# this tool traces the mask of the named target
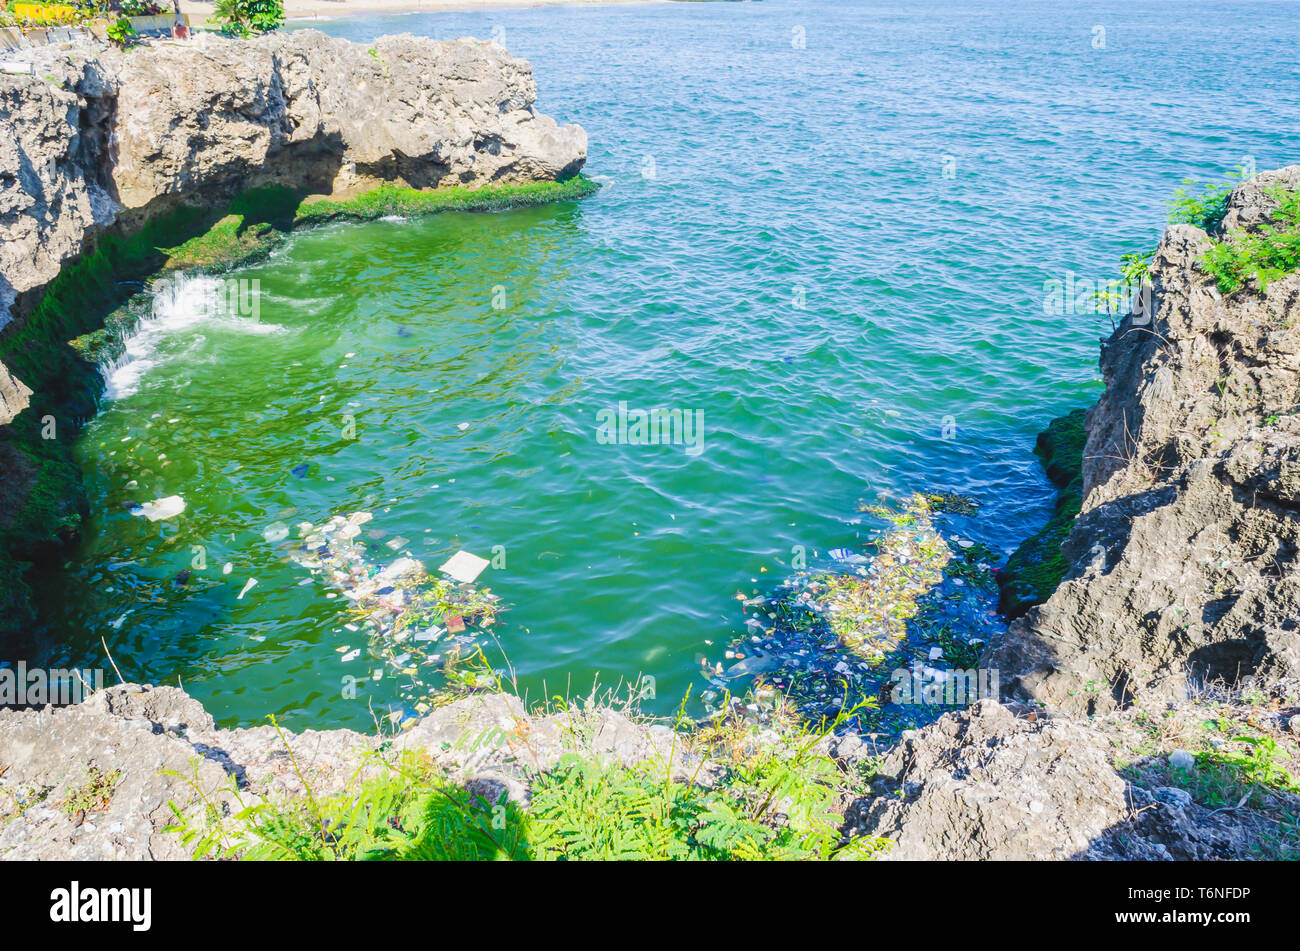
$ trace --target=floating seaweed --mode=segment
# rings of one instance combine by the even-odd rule
[[[943,709],[893,701],[900,677],[942,683],[955,668],[974,668],[984,643],[1000,630],[992,571],[995,554],[986,546],[953,536],[946,540],[935,525],[929,496],[915,495],[900,511],[877,506],[863,508],[889,522],[889,527],[873,541],[871,554],[856,556],[842,548],[831,552],[834,568],[799,572],[767,595],[737,593],[745,614],[745,634],[732,642],[723,659],[733,663],[705,662],[703,671],[711,686],[701,695],[712,717],[734,718],[739,712],[761,722],[793,712],[810,721],[832,720],[838,712],[871,700],[872,704],[846,721],[844,727],[893,733],[937,716]],[[731,696],[731,688],[749,681],[752,685],[743,700]]]

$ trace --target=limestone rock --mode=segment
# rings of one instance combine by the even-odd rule
[[[1206,682],[1295,677],[1300,671],[1300,630],[1294,620],[1300,607],[1300,304],[1300,274],[1271,282],[1264,294],[1249,286],[1225,298],[1197,262],[1210,243],[1206,233],[1187,224],[1169,227],[1152,262],[1153,313],[1128,315],[1103,348],[1101,362],[1107,390],[1088,415],[1083,467],[1085,502],[1061,550],[1072,567],[1051,599],[1012,624],[1003,642],[986,659],[1015,697],[1038,700],[1060,711],[1093,713],[1121,706],[1137,695],[1178,700]],[[1260,227],[1272,211],[1264,187],[1278,181],[1300,187],[1300,165],[1239,185],[1231,195],[1225,227]]]
[[[884,857],[895,860],[975,860],[1066,859],[1085,851],[1105,830],[1127,817],[1124,782],[1115,772],[1106,755],[1104,738],[1080,725],[1064,721],[1018,719],[1009,707],[983,700],[966,712],[949,714],[921,730],[907,734],[878,767],[877,797],[862,800],[850,810],[849,823],[859,831],[891,838],[896,844]]]
[[[679,779],[708,777],[683,740],[664,727],[646,726],[606,707],[539,716],[529,715],[518,699],[500,694],[475,694],[432,711],[413,728],[386,740],[344,729],[295,733],[270,726],[219,730],[201,704],[177,688],[122,684],[95,694],[79,705],[41,710],[0,710],[0,859],[175,859],[187,855],[178,837],[162,830],[175,821],[169,802],[192,814],[203,795],[234,810],[268,798],[279,801],[304,795],[306,784],[317,797],[341,793],[386,770],[375,754],[391,760],[405,750],[426,756],[462,786],[496,801],[503,792],[518,802],[527,802],[529,785],[538,772],[553,769],[566,753],[607,758],[626,765],[653,759]],[[117,778],[106,805],[77,818],[64,805],[92,771]]]

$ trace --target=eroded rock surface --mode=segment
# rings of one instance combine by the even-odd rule
[[[1129,315],[1103,347],[1101,365],[1108,387],[1088,416],[1083,468],[1085,502],[1061,550],[1071,567],[1051,599],[1013,624],[1002,646],[985,661],[999,670],[1014,696],[1068,712],[1099,712],[1121,706],[1137,695],[1177,700],[1207,681],[1292,678],[1300,671],[1300,294],[1300,274],[1289,274],[1261,291],[1253,284],[1225,297],[1197,262],[1211,242],[1205,232],[1188,224],[1169,227],[1151,264],[1153,313]],[[1300,187],[1300,165],[1260,175],[1233,191],[1222,231],[1270,223],[1270,186]]]
[[[405,751],[422,753],[468,789],[494,802],[503,792],[526,803],[530,776],[554,768],[565,754],[602,757],[626,765],[652,760],[679,779],[706,775],[684,741],[667,727],[642,724],[608,707],[538,716],[529,715],[518,699],[500,694],[475,694],[432,711],[413,728],[395,737],[378,737],[344,729],[293,733],[270,726],[220,730],[200,703],[177,688],[124,684],[100,692],[79,705],[41,710],[0,710],[0,857],[8,859],[170,859],[187,857],[178,837],[162,830],[175,821],[170,802],[185,811],[195,810],[202,795],[232,808],[268,797],[279,800],[305,794],[304,780],[316,797],[354,789],[357,783],[386,769],[374,756],[379,750],[389,762]],[[69,803],[88,782],[118,774],[105,806],[80,816],[71,814]]]
[[[1235,860],[1268,857],[1262,847],[1269,839],[1290,834],[1267,811],[1207,807],[1182,788],[1165,785],[1143,786],[1122,776],[1115,758],[1131,753],[1135,732],[1149,745],[1144,729],[1151,719],[1116,717],[1111,723],[1048,717],[1027,707],[982,701],[968,710],[949,714],[924,728],[907,734],[881,761],[871,796],[857,800],[846,812],[846,827],[854,832],[889,837],[895,844],[883,857],[888,860]],[[1287,815],[1300,805],[1300,797],[1277,793],[1286,800],[1272,811]]]

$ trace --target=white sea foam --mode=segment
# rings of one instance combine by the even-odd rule
[[[145,374],[160,362],[160,348],[168,339],[203,326],[217,325],[223,330],[253,334],[272,334],[284,331],[282,326],[260,322],[257,283],[202,275],[177,274],[155,284],[150,313],[141,319],[133,331],[123,342],[124,352],[114,360],[103,363],[100,370],[106,381],[105,398],[112,401],[136,393]]]

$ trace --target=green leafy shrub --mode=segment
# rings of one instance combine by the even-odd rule
[[[236,792],[240,806],[227,821],[220,804],[203,795],[200,821],[194,823],[172,804],[178,822],[170,827],[197,857],[292,861],[412,860],[472,861],[528,858],[523,823],[515,805],[489,803],[441,780],[429,762],[409,753],[389,766],[389,771],[362,784],[356,794],[317,799],[311,795],[283,803],[264,801],[245,806]]]
[[[1185,179],[1169,204],[1170,211],[1168,220],[1170,224],[1183,223],[1194,225],[1209,233],[1218,228],[1226,213],[1227,200],[1235,187],[1250,177],[1245,169],[1238,167],[1234,175],[1222,183],[1202,186],[1193,179]]]
[[[1274,188],[1268,192],[1278,203],[1272,222],[1252,232],[1237,230],[1213,246],[1202,259],[1203,268],[1214,278],[1221,293],[1230,294],[1240,289],[1253,278],[1263,293],[1270,282],[1300,268],[1300,193]]]
[[[887,840],[871,838],[844,840],[837,804],[847,779],[834,761],[816,749],[825,734],[806,734],[789,745],[764,746],[723,763],[726,771],[711,787],[672,777],[664,764],[649,762],[630,767],[596,758],[567,755],[553,769],[535,774],[527,811],[503,798],[493,803],[456,785],[425,757],[408,751],[392,763],[375,757],[385,770],[338,795],[315,798],[290,749],[290,759],[307,793],[301,798],[245,804],[237,787],[225,791],[239,804],[229,816],[227,806],[204,793],[196,778],[189,781],[201,804],[193,817],[171,804],[177,821],[169,828],[196,857],[286,860],[710,860],[872,858],[889,846]]]
[[[127,16],[121,16],[107,27],[106,34],[109,40],[119,46],[127,46],[137,38],[137,33]]]
[[[223,33],[234,36],[247,37],[276,30],[281,26],[284,20],[284,11],[283,0],[215,0],[213,14],[209,21],[220,25]]]

